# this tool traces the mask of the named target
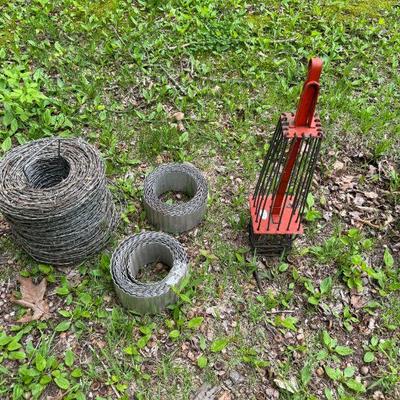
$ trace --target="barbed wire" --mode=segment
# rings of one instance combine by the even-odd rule
[[[58,138],[37,140],[18,147],[6,154],[0,164],[0,210],[9,224],[13,235],[18,244],[37,261],[60,266],[78,264],[105,246],[116,226],[117,214],[111,194],[106,185],[104,165],[97,150],[81,139],[69,139]]]

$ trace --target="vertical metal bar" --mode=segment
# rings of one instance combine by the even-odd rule
[[[302,138],[302,142],[306,144],[302,150],[302,153],[300,159],[300,160],[297,166],[296,173],[295,171],[296,178],[293,185],[292,194],[292,198],[295,199],[296,187],[298,184],[298,178],[301,177],[302,172],[302,165],[303,167],[305,157],[308,152],[309,146],[310,146],[310,142],[309,138]],[[293,203],[294,205],[294,200]]]
[[[275,151],[273,161],[271,165],[271,170],[262,195],[261,198],[268,196],[270,191],[273,191],[274,186],[273,185],[273,184],[275,180],[277,166],[278,168],[278,174],[280,169],[279,166],[279,161],[282,151],[285,151],[285,146],[286,148],[285,141],[283,135],[279,137],[279,142]],[[264,205],[263,209],[265,207],[265,203]]]
[[[269,173],[265,177],[264,183],[258,195],[258,199],[256,205],[256,221],[257,223],[260,211],[263,207],[261,207],[264,201],[264,207],[265,205],[265,195],[266,197],[270,188],[273,175],[275,169],[283,143],[282,129],[280,130],[280,134],[276,142],[276,148],[274,148],[271,159],[271,167]]]
[[[303,171],[300,182],[299,183],[298,194],[296,197],[295,201],[294,208],[298,208],[299,204],[301,204],[303,199],[302,195],[303,195],[304,188],[306,184],[309,172],[311,167],[312,161],[312,155],[315,149],[316,143],[315,139],[314,141],[310,136],[310,138],[306,139],[310,141],[310,145],[306,157],[305,163],[306,165]]]
[[[256,209],[257,216],[260,216],[260,219],[258,225],[258,230],[261,224],[262,218],[260,214],[261,210],[264,210],[270,190],[273,190],[273,183],[275,179],[276,174],[279,173],[280,161],[285,151],[286,146],[286,142],[282,135],[280,136],[278,145],[276,150],[274,154],[271,171],[268,181],[263,191],[260,195],[260,199],[263,201],[260,201],[258,210]]]
[[[279,219],[277,229],[279,230],[282,220],[286,206],[289,196],[289,191],[293,183],[297,178],[301,163],[302,160],[304,155],[304,151],[302,154],[303,145],[303,141],[304,142],[301,137],[300,140],[300,144],[298,154],[301,157],[297,156],[296,163],[293,168],[292,173],[288,182],[283,204],[282,203],[281,211],[279,215]],[[294,137],[292,144],[296,146],[295,140],[296,140]]]
[[[278,163],[276,165],[271,184],[271,192],[273,192],[276,184],[279,178],[281,172],[281,168],[282,162],[286,153],[286,154],[285,161],[286,161],[289,154],[289,152],[286,152],[287,145],[288,140],[285,136],[282,141],[283,145]],[[267,230],[269,229],[271,221],[272,213],[270,207],[270,213],[269,211],[268,217]],[[267,197],[265,197],[264,204],[263,208],[264,208],[267,200]],[[272,207],[272,202],[271,205]]]
[[[288,153],[288,157],[280,177],[279,185],[275,195],[273,201],[271,208],[271,212],[275,215],[279,215],[281,210],[282,203],[285,195],[289,180],[291,176],[293,168],[295,164],[298,154],[301,142],[301,137],[296,137]]]
[[[273,148],[280,129],[281,129],[280,122],[279,120],[278,123],[276,127],[272,138],[266,155],[264,159],[264,162],[254,191],[253,200],[257,197],[259,190],[263,185],[265,180],[265,176],[267,172],[267,166],[269,167],[271,156],[272,150]]]
[[[296,206],[298,208],[299,212],[297,217],[296,218],[296,223],[299,219],[300,215],[300,211],[302,207],[303,204],[305,204],[308,192],[307,191],[307,187],[310,180],[311,179],[312,181],[313,173],[313,164],[315,163],[314,156],[316,150],[318,146],[318,140],[313,140],[313,145],[312,149],[309,154],[308,166],[303,184],[301,190],[301,191],[298,202]]]
[[[313,174],[315,169],[316,163],[318,156],[321,143],[321,141],[318,137],[315,141],[316,142],[316,146],[314,146],[314,150],[312,155],[311,166],[308,173],[308,178],[303,198],[303,201],[299,209],[299,213],[297,217],[296,222],[298,221],[300,226],[301,221],[301,217],[304,211],[307,196],[309,192],[313,177]]]
[[[295,221],[298,222],[298,223],[300,227],[301,219],[301,211],[303,208],[306,202],[308,191],[307,192],[307,187],[309,187],[309,184],[312,180],[313,165],[315,164],[314,158],[313,156],[318,146],[318,140],[313,140],[313,146],[311,151],[310,152],[307,171],[305,177],[301,190],[298,203],[296,206],[298,213]]]
[[[259,193],[265,192],[265,185],[266,181],[270,175],[276,155],[276,151],[279,144],[279,138],[281,134],[282,130],[281,124],[279,119],[275,132],[273,139],[269,148],[265,160],[267,164],[268,162],[266,169],[261,173],[259,181],[261,181],[257,191],[257,195],[255,197],[255,201],[253,204],[257,210],[259,209],[261,201],[262,201],[262,197]],[[256,214],[256,222],[258,219],[258,212]]]
[[[305,172],[301,169],[303,168],[304,161],[307,162],[307,158],[305,161],[306,156],[308,153],[310,146],[310,142],[311,144],[310,138],[303,138],[302,141],[305,142],[305,146],[302,153],[299,163],[297,167],[296,177],[295,181],[293,185],[292,204],[292,212],[286,229],[289,229],[291,222],[296,210],[295,204],[297,199],[299,195],[298,191],[299,187],[302,182],[302,174]]]

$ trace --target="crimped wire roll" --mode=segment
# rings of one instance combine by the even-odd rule
[[[162,164],[146,177],[144,183],[144,204],[147,216],[152,225],[165,232],[178,233],[190,230],[201,222],[206,212],[208,191],[207,183],[201,171],[190,164],[171,163],[167,164]],[[160,199],[160,195],[169,191],[183,192],[191,198],[188,202],[177,204],[168,204]]]
[[[65,139],[57,138],[34,141],[16,148],[6,154],[0,165],[0,210],[10,225],[12,233],[19,245],[37,261],[60,266],[77,264],[103,248],[109,239],[116,225],[117,213],[110,193],[106,186],[104,165],[97,150],[81,139]]]
[[[148,313],[153,314],[160,312],[169,305],[175,303],[177,298],[172,288],[178,285],[188,272],[188,265],[186,252],[182,246],[177,240],[166,234],[161,232],[144,232],[129,237],[120,244],[113,254],[111,261],[111,273],[115,289],[119,299],[123,306],[140,314],[144,314]],[[171,267],[170,271],[166,277],[158,282],[142,283],[136,279],[138,272],[141,268],[150,268],[154,262],[161,262]]]

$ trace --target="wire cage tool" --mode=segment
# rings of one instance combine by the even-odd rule
[[[323,135],[319,118],[314,115],[320,87],[319,80],[322,69],[322,60],[318,58],[312,58],[309,63],[307,77],[305,81],[296,113],[285,113],[281,115],[269,146],[254,192],[249,198],[251,220],[249,226],[249,237],[251,246],[257,253],[267,256],[276,256],[290,250],[294,237],[303,233],[302,217],[305,209],[307,196],[310,189]]]

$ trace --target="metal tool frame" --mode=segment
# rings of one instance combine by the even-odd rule
[[[309,192],[321,145],[323,135],[319,118],[314,115],[320,87],[319,80],[322,69],[322,60],[313,57],[309,62],[307,78],[304,85],[296,113],[283,113],[279,120],[274,134],[272,138],[253,194],[249,196],[249,204],[251,219],[249,227],[249,233],[250,243],[257,253],[269,256],[275,256],[289,250],[296,235],[303,233],[302,217],[305,210],[307,196]]]

